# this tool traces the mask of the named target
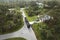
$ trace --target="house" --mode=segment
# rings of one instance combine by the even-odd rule
[[[43,23],[43,21],[52,19],[54,18],[48,15],[43,15],[39,17],[39,21],[40,19]]]
[[[10,13],[16,9],[12,8],[7,10],[11,11],[10,12]]]
[[[43,8],[44,6],[44,4],[42,3],[36,2],[36,4],[40,7],[38,8]]]

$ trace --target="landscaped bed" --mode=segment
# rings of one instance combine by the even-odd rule
[[[9,38],[4,40],[26,40],[26,39],[18,37],[14,38]]]

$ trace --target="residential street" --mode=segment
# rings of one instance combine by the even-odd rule
[[[25,19],[26,16],[23,10],[23,8],[21,8],[21,11],[23,16],[24,26],[19,30],[15,32],[2,35],[0,35],[0,40],[3,40],[9,38],[18,37],[22,37],[28,40],[37,40],[34,32],[30,26],[30,29],[28,29],[26,24]]]

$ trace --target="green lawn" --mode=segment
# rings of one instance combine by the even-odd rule
[[[42,37],[41,32],[43,28],[44,30],[47,26],[45,25],[47,24],[41,23],[36,24],[38,23],[34,24],[33,23],[32,27],[34,31],[37,38],[37,40],[42,40]],[[41,28],[41,29],[40,30],[40,28]]]
[[[41,11],[40,15],[41,15],[45,14],[51,10],[52,9],[47,9],[43,8]]]
[[[31,21],[29,22],[36,20],[37,18],[37,16],[35,16],[29,17],[27,13],[25,11],[26,18],[27,16],[28,21]]]
[[[18,37],[14,38],[4,39],[6,40],[26,40],[26,39]]]

